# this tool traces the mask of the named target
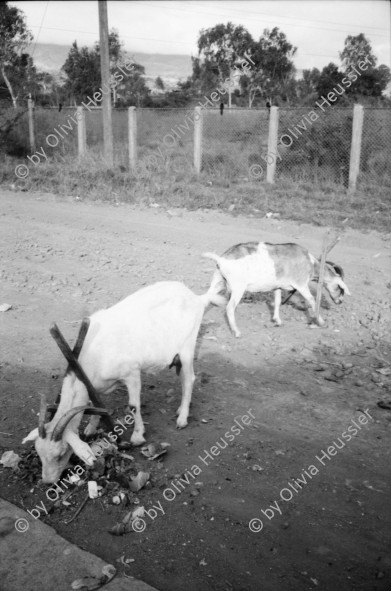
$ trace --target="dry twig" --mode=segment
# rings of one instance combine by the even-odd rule
[[[86,504],[89,498],[89,496],[88,492],[86,497],[71,519],[65,522],[64,521],[65,525],[69,525],[72,521],[74,521]]]

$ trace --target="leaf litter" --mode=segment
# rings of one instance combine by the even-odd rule
[[[136,495],[142,489],[150,482],[151,471],[144,471],[139,462],[135,461],[134,456],[122,451],[133,447],[125,442],[118,442],[118,444],[111,443],[105,450],[101,448],[104,453],[94,461],[93,467],[85,467],[85,473],[77,477],[72,475],[72,466],[63,474],[62,479],[66,481],[68,490],[49,506],[48,513],[56,512],[63,522],[67,524],[77,517],[89,497],[99,498],[100,505],[105,509],[112,505],[124,506],[132,504],[137,506],[140,502]],[[13,472],[10,477],[24,480],[33,486],[32,491],[36,486],[37,491],[44,490],[40,480],[42,467],[38,456],[35,450],[25,451],[20,457],[15,455],[20,463],[20,471],[18,475],[12,476]],[[141,518],[144,513],[144,506],[140,506],[127,513],[121,522],[115,524],[110,531],[113,535],[121,535],[130,531],[134,531],[132,524]],[[149,460],[157,460],[167,453],[168,442],[146,444],[141,451],[142,455]],[[89,443],[92,449],[96,448],[103,435],[100,431],[96,436],[96,440]],[[66,517],[70,511],[74,510],[79,506],[71,520],[66,521]],[[162,470],[163,465],[159,460],[156,464],[156,469]],[[10,455],[1,458],[9,462]],[[91,496],[85,491],[88,485]]]

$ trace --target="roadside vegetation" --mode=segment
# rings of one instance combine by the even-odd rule
[[[163,169],[140,168],[133,174],[121,165],[108,170],[100,158],[91,154],[80,162],[72,156],[57,157],[49,162],[38,165],[25,180],[17,180],[13,170],[19,161],[8,156],[0,172],[0,183],[5,188],[21,189],[26,191],[51,192],[64,197],[72,197],[82,200],[102,201],[114,204],[122,202],[144,207],[187,208],[191,210],[214,209],[229,212],[234,216],[239,213],[263,218],[268,213],[279,214],[280,218],[323,226],[342,226],[365,230],[390,231],[390,212],[391,178],[388,182],[388,186],[380,187],[376,184],[361,184],[354,194],[349,194],[344,187],[327,181],[317,184],[313,182],[297,181],[281,178],[273,185],[254,180],[248,175],[233,176],[219,164],[198,177],[191,169],[191,163],[181,171],[174,166]]]
[[[390,100],[383,93],[391,78],[389,67],[379,65],[370,44],[363,34],[347,37],[340,55],[341,65],[329,64],[321,70],[304,70],[302,79],[296,80],[293,58],[297,50],[278,28],[266,29],[256,41],[244,27],[227,22],[199,32],[198,56],[192,59],[192,75],[174,90],[166,91],[162,78],[156,78],[159,100],[152,100],[152,91],[146,86],[143,65],[135,64],[131,74],[112,89],[115,166],[108,170],[101,157],[103,146],[101,112],[86,112],[87,154],[81,161],[77,156],[77,130],[69,122],[77,106],[100,90],[100,49],[98,43],[89,48],[73,44],[57,78],[36,70],[33,59],[28,52],[32,39],[22,11],[3,1],[0,7],[0,84],[0,131],[0,184],[18,190],[50,192],[63,196],[117,203],[126,202],[141,206],[179,207],[193,209],[215,209],[261,217],[270,214],[301,222],[387,231],[390,226],[391,162],[391,137]],[[268,132],[268,107],[278,105],[280,110],[279,134],[286,133],[305,116],[319,98],[341,82],[347,68],[355,67],[367,57],[372,64],[330,109],[324,117],[294,142],[277,163],[275,185],[265,183],[266,165],[262,157],[266,151]],[[162,138],[174,127],[182,123],[185,111],[223,87],[235,71],[236,82],[218,100],[247,110],[225,110],[222,118],[218,109],[205,109],[202,142],[202,172],[198,177],[193,170],[193,129],[164,154],[164,162],[151,165],[150,157],[163,145]],[[347,192],[353,103],[365,105],[365,112],[359,183],[354,195]],[[127,108],[137,106],[138,164],[135,171],[129,170],[127,142]],[[117,32],[112,30],[109,37],[110,67],[113,75],[128,57]],[[45,154],[31,162],[26,97],[34,101],[35,150],[45,150]],[[49,148],[46,138],[62,125],[72,129],[55,147]],[[23,180],[15,176],[15,166],[29,166],[28,176]],[[263,175],[256,179],[250,174],[253,165],[263,167]]]

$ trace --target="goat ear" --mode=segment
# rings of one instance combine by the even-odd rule
[[[71,432],[65,435],[65,440],[71,447],[74,453],[89,466],[92,466],[96,458],[91,448],[87,443],[83,442],[77,434]]]
[[[339,278],[337,281],[338,285],[343,289],[345,294],[351,296],[351,294],[347,286],[342,279]]]
[[[39,436],[38,428],[36,428],[33,430],[23,439],[22,444],[24,444],[31,441],[34,442]]]

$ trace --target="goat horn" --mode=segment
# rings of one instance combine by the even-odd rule
[[[40,408],[39,420],[38,429],[39,436],[43,439],[47,438],[46,437],[45,419],[46,415],[47,404],[46,400],[46,396],[43,392],[41,395]]]
[[[90,319],[91,318],[87,317],[82,320],[82,321],[76,343],[73,350],[73,353],[77,360],[77,358],[78,358],[82,348],[89,328],[90,323]]]
[[[81,406],[75,407],[67,411],[60,419],[56,425],[52,433],[51,438],[54,441],[59,441],[61,438],[66,427],[71,420],[79,413],[91,407],[90,405]]]

